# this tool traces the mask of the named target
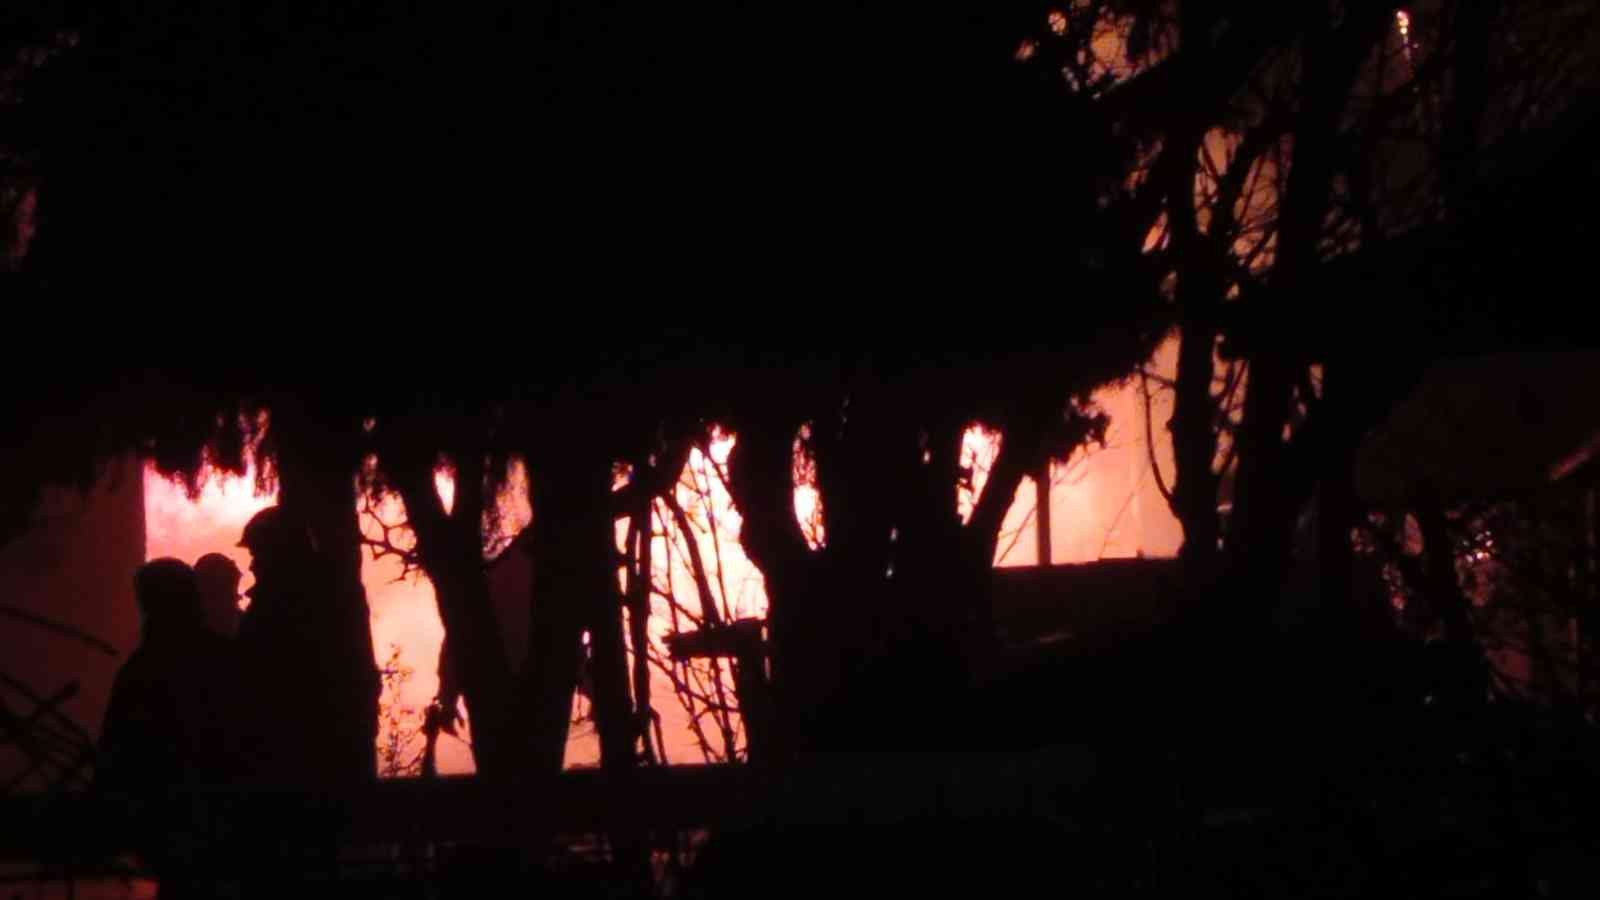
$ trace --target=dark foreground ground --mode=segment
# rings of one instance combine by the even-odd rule
[[[1466,698],[1452,679],[1426,667],[1397,666],[1373,649],[1355,666],[1345,654],[1282,646],[1267,656],[1187,656],[1157,642],[1109,667],[1042,658],[977,693],[961,721],[982,723],[983,735],[959,734],[940,752],[913,751],[891,740],[874,752],[815,756],[780,768],[726,766],[568,772],[557,781],[500,786],[466,779],[396,782],[340,793],[303,794],[218,790],[147,799],[63,794],[0,798],[0,892],[8,897],[44,880],[131,874],[128,863],[167,879],[169,896],[318,896],[426,898],[501,896],[1024,896],[1046,891],[1084,896],[1373,897],[1594,897],[1600,890],[1600,734],[1578,711]]]

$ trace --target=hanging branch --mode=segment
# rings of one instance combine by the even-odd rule
[[[700,599],[699,607],[709,627],[722,627],[723,619],[718,608],[716,596],[712,593],[710,583],[698,545],[698,538],[682,506],[670,491],[661,496],[672,514],[681,536],[687,547],[696,589]],[[720,660],[714,656],[708,661],[718,706],[728,707],[727,690]],[[723,725],[724,737],[731,755],[733,741],[727,722],[718,722]]]
[[[690,664],[687,671],[692,675],[692,682],[699,688],[696,698],[701,703],[701,710],[694,715],[700,716],[709,715],[717,725],[725,750],[725,758],[731,760],[736,753],[736,742],[731,721],[731,707],[728,703],[722,689],[720,666],[716,665],[717,661],[714,657],[707,662],[712,664],[706,667],[714,671],[708,673],[698,666]],[[705,686],[705,681],[709,678],[717,692],[717,697],[713,700]]]
[[[701,722],[708,714],[716,722],[724,744],[732,754],[736,742],[728,712],[731,707],[725,695],[720,666],[714,666],[715,671],[709,672],[694,659],[669,660],[653,641],[650,645],[652,659],[669,679],[679,700],[689,717],[690,724],[707,762],[717,761],[719,755],[703,731]],[[671,593],[671,569],[669,564],[667,591],[657,593],[667,601],[672,621],[673,636],[682,635],[680,614],[694,622],[693,617]],[[705,684],[709,678],[712,684],[709,690]],[[712,696],[713,692],[720,693],[720,699]],[[698,627],[706,627],[700,621]]]
[[[721,544],[709,479],[706,478],[707,483],[704,489],[700,490],[697,482],[697,489],[706,513],[709,533],[712,543],[721,605],[721,617],[723,621],[729,621],[735,618],[727,589]],[[709,460],[709,456],[702,454],[702,461]],[[701,477],[706,477],[702,467]]]
[[[1026,530],[1028,526],[1035,518],[1038,506],[1036,501],[1027,511],[1022,521],[1017,528],[1010,532],[1010,539],[1004,550],[997,555],[996,560],[1001,561],[1007,558],[1020,541],[1022,535]]]
[[[73,737],[86,744],[93,744],[92,738],[79,724],[52,706],[49,700],[38,695],[25,682],[0,671],[0,682],[12,688],[37,707],[43,710],[46,715],[56,720],[66,727]]]
[[[680,703],[689,715],[689,725],[704,758],[708,762],[714,761],[715,753],[704,733],[695,710],[695,697],[690,687],[684,679],[681,668],[686,667],[686,663],[676,662],[663,657],[653,644],[647,648],[649,663],[654,665],[667,677],[679,699]]]
[[[650,703],[649,668],[645,648],[649,641],[648,626],[650,586],[651,549],[653,525],[650,521],[642,521],[637,510],[630,520],[625,545],[631,549],[633,558],[625,568],[627,579],[625,590],[628,618],[628,633],[633,662],[632,672],[636,725],[643,748],[644,760],[654,765],[658,759],[648,725],[653,713]],[[644,518],[652,514],[647,502],[644,506]]]
[[[694,699],[686,683],[686,663],[664,660],[653,642],[646,646],[651,661],[661,669],[672,685],[680,703],[690,717],[690,727],[707,762],[712,761],[714,754],[699,725],[699,719],[695,714]],[[680,615],[695,620],[676,600],[673,583],[673,542],[663,519],[663,530],[659,536],[664,537],[666,584],[664,590],[658,590],[654,593],[667,601],[672,634],[677,635],[682,633]]]
[[[675,496],[665,492],[661,498],[671,513],[678,530],[684,541],[691,564],[690,569],[697,592],[701,599],[701,612],[707,622],[713,627],[722,625],[722,619],[715,603],[714,596],[692,525],[685,512]]]
[[[1144,422],[1145,442],[1149,465],[1159,492],[1170,508],[1176,513],[1176,505],[1173,494],[1162,473],[1156,451],[1153,435],[1153,414],[1152,397],[1149,387],[1149,376],[1142,366],[1140,372],[1140,382],[1144,408]]]
[[[0,616],[8,616],[46,630],[78,641],[111,656],[115,656],[119,653],[113,645],[79,628],[52,620],[8,604],[0,604]]]
[[[363,492],[361,516],[374,522],[382,532],[378,539],[368,535],[366,529],[362,529],[361,536],[362,545],[369,549],[373,561],[393,556],[401,561],[402,569],[395,582],[402,581],[423,569],[416,541],[408,519],[393,523],[385,521],[379,513],[378,499],[373,495],[377,492]],[[401,536],[399,541],[395,540],[397,535]]]
[[[7,705],[0,701],[0,730],[6,734],[8,742],[20,747],[29,759],[31,765],[0,788],[0,793],[8,793],[24,784],[35,775],[54,769],[59,774],[53,783],[58,786],[74,779],[94,753],[94,744],[72,720],[59,712],[58,706],[77,692],[77,682],[72,682],[49,698],[41,698],[19,680],[0,673],[0,680],[13,687],[36,707],[25,720],[13,713]],[[66,725],[67,733],[57,731],[44,724],[44,720],[52,717]]]
[[[657,537],[665,538],[664,545],[667,552],[665,569],[667,582],[664,586],[651,586],[652,596],[660,598],[667,602],[671,625],[671,629],[674,634],[681,633],[680,617],[687,619],[696,629],[704,627],[703,619],[683,606],[675,597],[672,575],[672,556],[673,542],[670,535],[664,531],[656,534]]]
[[[1103,558],[1113,535],[1137,494],[1143,482],[1143,473],[1141,473],[1133,488],[1125,498],[1106,530],[1101,544],[1097,554],[1097,558]]]

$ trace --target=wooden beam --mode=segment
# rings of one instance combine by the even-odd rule
[[[685,632],[666,636],[665,643],[673,661],[703,658],[728,657],[738,658],[761,654],[764,650],[762,631],[765,622],[759,619],[742,619],[725,625],[707,626],[691,632]]]

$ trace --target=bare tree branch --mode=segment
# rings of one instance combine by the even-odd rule
[[[78,641],[111,656],[115,656],[119,653],[113,645],[77,627],[61,623],[8,604],[0,604],[0,616],[7,616],[27,623],[43,629]]]
[[[1144,410],[1145,445],[1150,469],[1153,473],[1159,492],[1175,515],[1178,511],[1174,497],[1161,471],[1153,436],[1153,418],[1152,399],[1147,376],[1145,369],[1140,369],[1140,381]]]

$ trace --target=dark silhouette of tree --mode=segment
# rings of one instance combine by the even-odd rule
[[[729,488],[743,519],[740,543],[764,576],[769,603],[774,678],[787,740],[826,746],[869,745],[888,736],[910,744],[946,740],[940,707],[967,683],[966,665],[984,666],[990,654],[986,587],[1002,520],[1022,479],[1042,457],[1063,458],[1104,426],[1087,406],[1087,391],[1149,349],[1132,328],[1105,330],[1098,342],[1082,341],[1080,354],[1017,354],[991,360],[932,354],[927,359],[871,357],[752,382],[727,419],[739,438],[729,462]],[[979,421],[1004,434],[999,455],[967,524],[956,513],[962,433]],[[796,447],[814,462],[826,534],[821,548],[810,547],[793,512]]]
[[[458,699],[465,696],[474,734],[473,751],[477,770],[488,777],[507,777],[521,766],[519,746],[514,736],[515,680],[494,613],[484,572],[486,543],[492,541],[496,528],[494,499],[506,476],[506,450],[493,445],[487,410],[478,411],[446,402],[440,397],[419,396],[414,407],[373,419],[373,432],[378,458],[370,493],[397,492],[406,505],[406,523],[415,535],[414,562],[432,581],[447,641],[441,652],[439,706],[453,716]],[[446,459],[453,464],[456,489],[453,508],[447,512],[435,486],[435,472]]]
[[[738,437],[725,480],[743,521],[739,542],[766,582],[774,709],[768,749],[989,746],[1093,731],[1141,749],[1117,763],[1119,775],[1161,782],[1169,729],[1200,749],[1171,766],[1207,792],[1179,814],[1273,776],[1359,769],[1359,736],[1404,726],[1429,688],[1386,678],[1387,643],[1309,652],[1265,628],[1302,561],[1315,559],[1328,636],[1386,635],[1394,616],[1359,588],[1352,529],[1371,518],[1352,479],[1360,448],[1437,360],[1546,340],[1571,325],[1540,302],[1584,255],[1587,230],[1537,215],[1531,196],[1584,200],[1593,189],[1592,11],[1580,4],[1107,2],[994,4],[957,12],[899,4],[785,9],[558,3],[464,14],[426,3],[394,17],[356,6],[324,17],[282,4],[149,14],[97,4],[76,47],[37,70],[22,120],[39,235],[21,265],[30,302],[56,301],[115,278],[118,299],[155,284],[177,295],[217,272],[259,319],[331,337],[335,310],[296,311],[261,286],[321,269],[315,289],[376,298],[395,280],[434,307],[363,316],[360,349],[401,346],[401,363],[350,373],[271,354],[248,365],[136,366],[59,381],[47,397],[8,393],[1,458],[9,530],[24,527],[33,479],[83,480],[95,460],[134,447],[192,482],[206,466],[240,473],[249,446],[338,569],[349,658],[370,659],[360,596],[356,488],[401,495],[448,632],[440,708],[465,697],[485,777],[558,772],[580,678],[612,773],[648,754],[651,545],[659,520],[683,528],[671,499],[686,454],[717,426]],[[1180,340],[1172,426],[1176,469],[1164,487],[1185,530],[1186,589],[1196,615],[1105,667],[1065,666],[955,700],[996,667],[989,574],[1006,511],[1023,480],[1102,434],[1089,392],[1135,373],[1165,333]],[[1427,620],[1459,646],[1486,639],[1460,566],[1466,502],[1419,480],[1388,520],[1416,516],[1422,551],[1392,553]],[[484,523],[511,453],[530,469],[534,586],[527,667],[512,671],[487,603]],[[962,434],[976,423],[1000,434],[1000,449],[968,519],[958,515]],[[451,371],[433,320],[469,323],[476,360]],[[1340,685],[1370,667],[1398,699],[1371,713]],[[477,300],[508,270],[537,290],[509,313]],[[819,491],[820,540],[793,513],[797,468]],[[704,559],[693,564],[703,630],[721,625]],[[633,291],[659,302],[660,317],[597,301]],[[447,512],[432,483],[441,463],[454,471],[458,495]],[[375,708],[350,692],[350,722],[376,724]],[[488,362],[503,331],[516,358]],[[1363,819],[1324,797],[1303,804]],[[772,353],[780,334],[808,349]]]
[[[216,371],[201,379],[181,370],[132,369],[113,372],[94,366],[47,394],[20,397],[6,424],[29,433],[16,444],[21,464],[37,466],[8,476],[20,487],[16,524],[25,527],[39,485],[52,481],[85,484],[102,462],[133,451],[152,459],[160,472],[185,480],[194,491],[210,473],[245,473],[247,456],[256,456],[260,476],[276,486],[286,513],[305,527],[328,565],[328,594],[335,606],[323,620],[337,623],[337,633],[320,638],[339,647],[334,656],[350,663],[343,670],[318,673],[321,683],[316,709],[325,709],[326,753],[338,757],[337,769],[353,780],[372,776],[378,690],[364,589],[359,581],[359,534],[356,530],[355,475],[360,456],[360,415],[345,424],[336,412],[340,400],[330,390],[304,390],[291,378],[234,378],[231,371]]]
[[[1327,562],[1324,589],[1330,609],[1348,605],[1349,531],[1361,514],[1349,484],[1356,449],[1435,358],[1550,337],[1502,286],[1532,268],[1518,250],[1540,244],[1508,226],[1535,213],[1505,206],[1509,173],[1587,171],[1576,159],[1552,169],[1548,149],[1574,140],[1589,112],[1577,98],[1594,73],[1592,14],[1572,3],[1541,6],[1430,3],[1402,8],[1397,4],[1316,5],[1272,12],[1251,4],[1111,4],[1086,7],[1034,22],[1026,64],[1063,72],[1073,91],[1142,142],[1128,211],[1153,225],[1151,263],[1167,275],[1180,350],[1171,422],[1177,470],[1167,493],[1187,535],[1183,552],[1199,599],[1222,591],[1268,605],[1287,575],[1294,522],[1314,499]],[[1082,33],[1100,28],[1118,36],[1097,54],[1076,54]],[[1536,149],[1514,149],[1570,109],[1559,138],[1535,139]],[[1157,86],[1179,83],[1171,103],[1143,102]],[[1535,258],[1554,261],[1558,254],[1546,245]]]
[[[1571,710],[1585,704],[1583,644],[1593,581],[1592,521],[1589,510],[1592,470],[1588,467],[1594,422],[1564,401],[1595,379],[1593,353],[1504,354],[1436,369],[1363,450],[1359,473],[1364,497],[1382,511],[1365,523],[1365,550],[1393,567],[1392,598],[1403,607],[1401,626],[1423,638],[1450,637],[1460,643],[1481,643],[1495,664],[1498,692]],[[1439,560],[1453,561],[1454,573],[1440,571]],[[1472,447],[1475,453],[1449,452],[1451,448]]]

